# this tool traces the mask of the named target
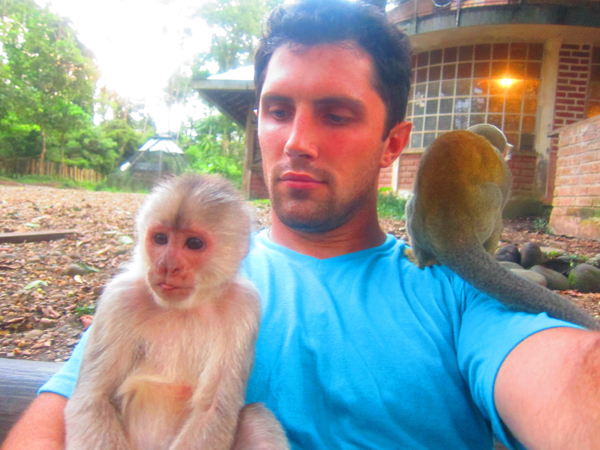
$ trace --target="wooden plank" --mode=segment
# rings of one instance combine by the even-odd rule
[[[0,358],[0,443],[2,443],[6,435],[11,428],[31,402],[36,397],[38,389],[61,367],[62,363],[19,360],[13,360],[4,358]]]
[[[47,241],[61,239],[70,235],[77,234],[78,230],[50,230],[40,231],[24,232],[4,233],[0,233],[0,243],[13,243],[34,242]]]

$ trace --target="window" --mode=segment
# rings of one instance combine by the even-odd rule
[[[600,114],[600,47],[594,47],[592,55],[592,60],[587,104],[587,118]]]
[[[464,129],[476,124],[491,123],[504,131],[508,140],[517,150],[532,150],[534,144],[543,51],[543,44],[509,43],[464,46],[433,50],[413,56],[413,83],[409,99],[407,116],[414,124],[409,148],[425,148],[439,135],[449,130]]]

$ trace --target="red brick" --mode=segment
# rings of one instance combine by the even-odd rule
[[[560,85],[557,87],[557,91],[566,92],[573,92],[577,90],[577,88],[573,86],[564,85]]]
[[[577,197],[575,201],[575,206],[584,206],[591,207],[593,204],[592,199],[588,197]]]
[[[586,78],[587,80],[588,76],[588,73],[586,72],[582,73],[580,73],[579,76],[579,78]]]
[[[559,71],[558,75],[559,79],[562,78],[571,78],[576,77],[579,75],[575,72],[569,71]]]
[[[570,80],[569,83],[571,85],[583,86],[587,86],[587,84],[588,84],[586,80]]]
[[[596,154],[593,152],[589,152],[581,155],[580,158],[581,163],[587,163],[592,162],[596,160]]]
[[[566,57],[570,57],[571,55],[571,51],[565,50],[561,50],[559,53],[559,55],[561,58]]]
[[[578,112],[582,113],[585,112],[585,108],[577,106],[569,106],[568,109],[569,111],[574,112]]]
[[[574,206],[575,204],[575,198],[573,197],[557,197],[559,198],[555,198],[553,204],[556,206],[563,207]]]
[[[573,65],[569,68],[573,71],[588,71],[589,69],[589,67],[588,66],[580,65]]]
[[[572,92],[568,94],[568,98],[584,99],[587,97],[585,96],[587,95],[578,93]]]
[[[582,184],[589,185],[593,185],[595,181],[595,174],[589,174],[581,176],[580,181]]]
[[[568,50],[580,50],[581,48],[579,44],[562,44],[561,49],[561,51]]]
[[[560,64],[558,68],[558,69],[563,71],[568,70],[569,66],[565,64]]]
[[[557,92],[556,95],[557,98],[562,97],[566,97],[566,93],[562,92]]]
[[[563,112],[559,112],[555,114],[557,115],[555,116],[569,119],[567,118],[573,118],[574,116],[574,114],[573,113]]]
[[[581,57],[586,58],[590,56],[589,52],[584,52],[578,51],[580,52],[575,51],[573,53],[572,51],[572,56],[577,57]]]
[[[555,107],[555,111],[566,111],[566,106],[562,104],[558,104],[558,102]]]
[[[591,184],[595,184],[593,186],[589,186],[588,189],[588,195],[600,196],[600,186],[595,183],[595,182]]]

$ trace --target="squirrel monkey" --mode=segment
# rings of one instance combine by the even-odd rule
[[[413,194],[406,206],[407,229],[416,263],[421,268],[437,264],[444,264],[475,287],[500,301],[510,308],[535,314],[545,312],[550,316],[580,325],[590,329],[600,329],[600,324],[592,317],[556,293],[516,275],[502,267],[493,256],[501,235],[502,225],[502,210],[509,197],[511,188],[511,174],[500,152],[508,145],[504,134],[493,125],[481,124],[466,130],[459,130],[446,133],[435,140],[423,155],[417,174]]]

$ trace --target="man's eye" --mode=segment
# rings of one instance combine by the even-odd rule
[[[153,240],[155,244],[160,245],[166,245],[168,242],[168,238],[165,234],[161,233],[157,233],[153,236]]]
[[[287,111],[283,109],[274,109],[269,111],[269,114],[276,119],[281,120],[285,119],[288,115]]]
[[[192,238],[188,238],[186,242],[186,247],[192,250],[198,250],[204,247],[204,241],[199,238],[193,237]]]
[[[350,120],[350,118],[348,117],[343,116],[335,114],[327,114],[325,117],[329,122],[338,125],[347,124]]]

